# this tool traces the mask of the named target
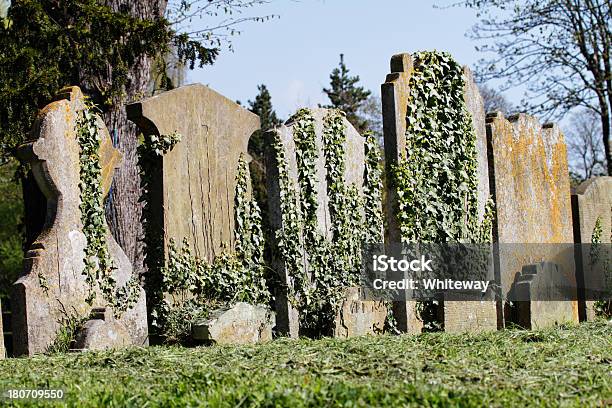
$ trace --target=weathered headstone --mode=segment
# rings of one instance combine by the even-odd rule
[[[155,199],[150,203],[153,219],[147,221],[159,225],[164,237],[163,248],[167,249],[171,239],[178,243],[186,239],[197,257],[210,261],[222,251],[223,246],[233,247],[234,233],[234,194],[239,159],[241,154],[248,154],[248,142],[253,133],[259,129],[260,121],[258,116],[202,84],[192,84],[172,90],[127,106],[128,118],[137,124],[143,134],[160,136],[178,133],[182,139],[166,154],[159,157],[159,162],[155,169],[158,173],[152,175],[151,196]]]
[[[385,83],[381,86],[385,156],[388,176],[393,173],[393,168],[398,165],[405,155],[406,147],[407,111],[410,95],[410,80],[414,70],[414,59],[409,53],[403,53],[392,56],[390,64],[391,73],[387,75]],[[464,99],[476,136],[478,179],[478,212],[480,219],[484,216],[486,203],[489,196],[489,181],[487,165],[487,153],[484,104],[469,68],[463,67],[464,84]],[[449,331],[477,330],[490,329],[495,329],[496,325],[489,318],[495,311],[495,304],[491,301],[454,301],[442,310],[444,325]],[[398,206],[398,193],[395,189],[392,182],[388,182],[389,189],[386,197],[385,208],[387,224],[385,242],[391,245],[401,242],[400,226],[396,214]],[[416,303],[410,300],[405,302],[394,302],[394,313],[399,329],[404,332],[415,333],[421,332],[423,324],[416,311]],[[479,318],[474,316],[488,316]]]
[[[571,298],[564,291],[568,289],[575,291],[575,286],[567,288],[566,284],[567,280],[559,266],[551,262],[540,262],[540,263],[523,266],[520,274],[516,276],[513,288],[513,296],[517,299],[514,314],[511,319],[521,327],[528,329],[536,329],[548,327],[564,322],[558,317],[572,315],[574,306],[568,301],[557,301],[562,298]],[[543,301],[543,299],[554,299],[551,301]]]
[[[574,242],[578,244],[591,244],[593,240],[596,226],[598,223],[602,232],[599,239],[602,244],[610,244],[612,227],[612,177],[604,176],[586,180],[577,187],[572,195],[572,206],[573,220]],[[585,277],[585,272],[590,270],[591,255],[589,246],[583,245],[576,249],[580,252],[576,254],[577,276],[579,280],[579,286],[586,289],[590,287],[588,283],[593,277]],[[579,293],[579,309],[580,321],[593,320],[595,316],[593,300],[584,300],[584,293]]]
[[[444,303],[442,320],[445,332],[457,333],[468,332],[481,332],[495,330],[497,327],[497,310],[495,306],[495,302],[491,300],[475,300],[471,299],[466,301],[456,300],[445,300]]]
[[[500,243],[498,265],[502,294],[506,296],[511,293],[524,267],[542,262],[555,262],[558,272],[575,284],[575,270],[573,252],[562,245],[573,243],[569,177],[566,148],[562,134],[556,125],[548,124],[542,126],[536,118],[524,114],[514,115],[506,119],[500,112],[487,115],[487,134],[489,146],[489,169],[492,175],[491,190],[496,206],[495,241]],[[530,307],[521,310],[531,310],[530,316],[520,318],[524,322],[529,321],[528,327],[542,327],[548,324],[578,321],[577,303],[573,301],[557,307],[541,307],[533,302],[539,302],[535,293]],[[504,311],[506,322],[512,319],[511,309],[507,303]]]
[[[238,202],[251,197],[249,180],[242,186],[239,180],[239,166],[248,165],[248,141],[260,127],[260,117],[202,84],[193,84],[172,90],[127,106],[128,118],[138,125],[145,139],[140,147],[141,173],[146,186],[144,200],[146,204],[144,213],[145,227],[146,257],[148,268],[146,285],[152,328],[152,341],[163,340],[168,313],[181,308],[188,302],[203,300],[190,285],[181,286],[186,280],[169,276],[162,266],[170,267],[173,249],[188,250],[190,259],[212,264],[226,255],[237,255],[237,238],[252,239],[242,235],[241,230],[253,227],[250,221],[237,218],[241,211],[248,211],[247,218],[254,207],[240,210]],[[173,145],[161,154],[157,150],[147,153],[152,141],[173,139]],[[185,266],[187,274],[196,273],[191,267]],[[247,166],[245,178],[249,179]]]
[[[42,109],[35,123],[32,133],[34,140],[19,147],[18,155],[21,160],[30,164],[38,186],[47,199],[46,221],[41,233],[27,251],[24,262],[24,273],[13,286],[12,303],[12,314],[14,349],[15,355],[42,353],[54,341],[63,321],[72,317],[84,318],[95,307],[106,307],[107,303],[99,290],[92,304],[85,301],[90,289],[83,271],[85,267],[84,260],[87,239],[83,232],[80,205],[80,149],[76,130],[78,114],[85,108],[84,97],[78,87],[63,89],[54,102]],[[130,343],[140,345],[147,343],[147,322],[144,290],[140,289],[135,306],[122,314],[118,322],[124,326],[130,336]],[[109,134],[102,120],[98,117],[98,132],[102,139],[99,152],[104,195],[109,193],[113,172],[121,159],[120,154],[113,148]],[[117,285],[125,285],[132,277],[132,267],[128,259],[107,229],[106,238],[109,255],[116,268],[113,273]]]
[[[388,312],[384,303],[378,301],[368,300],[362,300],[363,296],[360,293],[359,288],[348,288],[346,297],[342,303],[336,319],[336,326],[334,332],[334,337],[350,337],[379,334],[384,332]]]
[[[192,324],[192,335],[193,339],[210,343],[219,344],[253,344],[272,340],[272,329],[275,324],[275,316],[267,307],[260,305],[253,305],[243,302],[239,302],[229,308],[217,310],[212,312],[210,317],[204,320],[198,321]]]
[[[312,145],[317,157],[312,170],[314,179],[307,182],[312,181],[317,206],[316,213],[316,232],[330,242],[334,239],[332,231],[333,215],[330,208],[332,197],[329,192],[330,185],[328,169],[329,165],[326,161],[331,160],[324,151],[324,133],[326,129],[326,120],[334,115],[334,110],[318,108],[304,111],[313,119],[315,136]],[[359,134],[344,116],[341,116],[344,143],[338,148],[346,166],[342,175],[344,185],[355,190],[357,195],[363,198],[364,190],[364,173],[366,166],[365,138]],[[299,173],[309,173],[309,169],[299,167],[299,156],[308,154],[299,151],[297,141],[301,119],[294,116],[283,125],[266,134],[270,147],[279,141],[281,153],[286,160],[288,181],[296,190],[298,202],[308,202],[307,192],[300,191]],[[273,268],[280,274],[281,286],[276,294],[276,329],[279,334],[295,337],[301,334],[300,319],[299,313],[291,304],[288,293],[293,284],[293,280],[280,253],[274,253]],[[283,191],[281,170],[278,161],[277,152],[270,148],[267,155],[267,182],[270,224],[274,234],[292,227],[283,224],[283,198],[287,191]],[[299,268],[304,271],[309,271],[309,261],[303,246]],[[373,326],[371,323],[359,323],[363,326]],[[356,236],[362,231],[350,231]],[[368,313],[369,318],[375,317],[373,313]],[[375,219],[364,221],[375,223]],[[336,317],[341,320],[342,312]],[[363,207],[356,211],[363,212]]]

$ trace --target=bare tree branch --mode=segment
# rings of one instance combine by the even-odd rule
[[[260,15],[250,13],[258,7],[269,4],[271,0],[171,0],[167,9],[166,16],[178,32],[186,34],[191,41],[196,41],[206,46],[219,48],[226,45],[231,51],[233,49],[231,39],[235,36],[241,34],[240,26],[250,22],[266,22],[279,16],[274,14]]]
[[[524,87],[527,91],[521,107],[533,114],[543,115],[545,119],[559,119],[575,108],[584,107],[596,114],[601,124],[601,140],[605,153],[607,174],[612,174],[611,144],[612,110],[612,2],[608,0],[464,0],[448,5],[466,7],[476,10],[480,20],[467,35],[478,43],[476,49],[488,55],[478,62],[477,79],[482,83],[491,80],[504,79],[501,91],[516,87]]]

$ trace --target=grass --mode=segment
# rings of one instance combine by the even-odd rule
[[[119,351],[67,354],[0,361],[0,390],[26,388],[65,389],[64,405],[84,407],[112,406],[157,407],[203,406],[391,406],[604,406],[612,403],[612,324],[600,322],[533,332],[512,330],[481,334],[454,335],[442,333],[432,333],[415,336],[384,336],[347,339],[294,340],[282,339],[258,346],[223,346],[192,348],[170,347],[135,348]]]

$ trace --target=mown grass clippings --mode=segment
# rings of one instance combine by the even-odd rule
[[[192,348],[170,347],[131,348],[126,350],[45,356],[0,361],[0,390],[15,388],[64,388],[66,395],[62,405],[84,407],[111,406],[157,407],[204,406],[224,407],[245,406],[288,406],[292,407],[335,406],[351,407],[382,406],[396,407],[401,406],[604,406],[612,400],[612,324],[601,321],[573,327],[562,327],[534,332],[511,330],[481,334],[463,334],[429,333],[416,336],[376,336],[347,339],[294,340],[282,339],[256,346],[221,346]],[[36,405],[31,400],[14,406]]]

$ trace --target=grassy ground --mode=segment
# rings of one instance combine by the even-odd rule
[[[165,347],[137,348],[116,352],[95,352],[0,361],[0,391],[13,388],[64,389],[66,396],[63,402],[71,406],[149,406],[153,407],[196,406],[377,406],[605,406],[612,403],[612,325],[604,321],[579,326],[532,332],[511,330],[479,335],[424,334],[417,336],[386,336],[357,338],[346,340],[333,339],[292,341],[284,339],[257,346],[224,346],[193,348]]]

